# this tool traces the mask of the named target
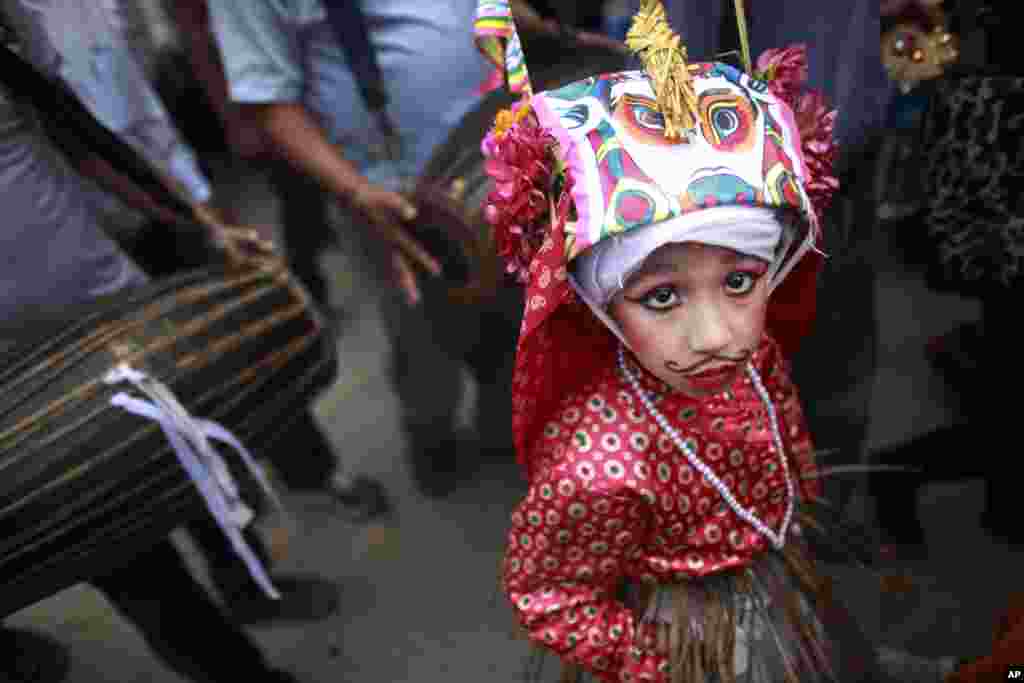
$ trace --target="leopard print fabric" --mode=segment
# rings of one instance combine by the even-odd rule
[[[1024,77],[990,76],[962,76],[943,80],[939,84],[923,127],[922,152],[924,158],[925,224],[937,257],[935,280],[946,287],[971,293],[996,285],[1008,287],[1024,280],[1024,104]]]

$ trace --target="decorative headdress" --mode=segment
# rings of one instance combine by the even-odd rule
[[[528,289],[514,382],[513,419],[521,459],[535,434],[538,420],[577,377],[586,375],[615,344],[614,337],[588,314],[570,286],[569,266],[578,256],[604,240],[720,207],[758,207],[790,214],[798,233],[785,242],[773,285],[779,285],[769,305],[768,328],[784,348],[790,351],[812,321],[820,252],[812,250],[820,235],[820,219],[839,183],[831,173],[837,147],[831,137],[837,114],[827,109],[820,94],[802,91],[807,74],[805,45],[767,51],[752,68],[741,14],[741,35],[746,73],[724,63],[690,63],[679,37],[669,28],[660,0],[644,0],[628,34],[627,44],[643,62],[643,70],[595,75],[550,91],[533,94],[508,1],[480,0],[476,36],[482,51],[505,73],[509,88],[523,96],[512,109],[500,113],[482,145],[487,171],[496,183],[484,210],[507,268]]]

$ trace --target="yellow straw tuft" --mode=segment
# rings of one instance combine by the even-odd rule
[[[651,78],[659,108],[665,120],[665,137],[675,140],[681,138],[686,130],[693,129],[698,119],[698,106],[692,79],[686,62],[687,54],[679,36],[673,32],[667,21],[664,8],[660,0],[643,0],[640,10],[634,18],[626,40],[627,45],[641,60],[647,75]]]

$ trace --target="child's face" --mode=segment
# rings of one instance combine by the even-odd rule
[[[766,262],[725,248],[691,243],[677,243],[664,246],[653,253],[613,299],[609,308],[639,362],[650,372],[674,388],[692,396],[706,396],[728,387],[756,348],[762,335],[769,292]]]

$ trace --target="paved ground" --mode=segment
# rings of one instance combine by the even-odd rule
[[[336,294],[353,316],[339,342],[343,368],[340,382],[318,404],[317,413],[350,468],[381,477],[398,503],[395,521],[356,529],[334,517],[329,501],[314,494],[290,499],[300,530],[285,570],[312,571],[338,579],[344,588],[341,614],[318,624],[254,629],[253,633],[277,662],[312,681],[509,681],[519,678],[526,648],[511,636],[509,611],[496,596],[497,571],[508,514],[522,488],[512,463],[488,463],[476,480],[443,502],[428,501],[414,491],[402,458],[403,444],[396,417],[396,402],[385,378],[386,340],[373,301],[348,272],[341,254],[332,252],[325,260],[336,276]],[[986,651],[994,615],[1024,564],[1024,556],[987,538],[978,527],[982,498],[981,482],[929,486],[919,502],[931,545],[930,558],[905,567],[916,577],[916,590],[900,597],[882,596],[869,579],[837,566],[838,589],[875,640],[926,654],[976,654]],[[956,400],[926,366],[921,353],[924,340],[976,315],[973,303],[927,291],[918,276],[907,272],[891,257],[884,234],[876,234],[864,247],[878,271],[875,291],[881,334],[871,403],[868,442],[871,447],[894,443],[949,420],[956,413]],[[71,646],[73,661],[71,680],[77,683],[169,683],[178,679],[153,659],[132,627],[123,622],[96,592],[78,586],[15,615],[10,622],[46,630]],[[243,183],[239,192],[248,219],[266,224],[274,219],[274,206],[259,182]],[[821,358],[823,370],[844,363],[843,358]],[[864,514],[863,500],[853,499],[851,513]],[[473,403],[473,386],[468,386],[466,409]],[[202,563],[190,552],[197,571],[202,575]]]

